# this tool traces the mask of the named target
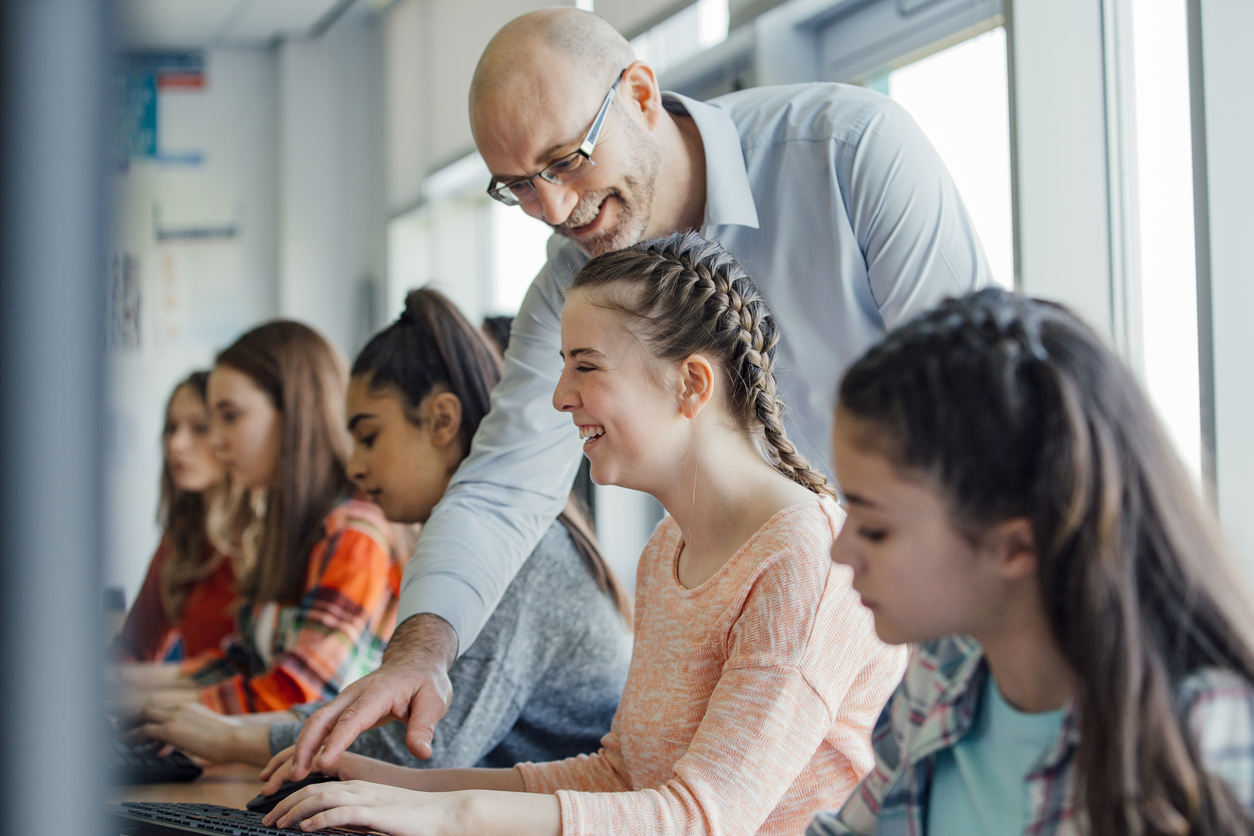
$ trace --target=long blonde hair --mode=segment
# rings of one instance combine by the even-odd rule
[[[309,552],[323,533],[323,520],[336,504],[353,493],[346,471],[350,443],[344,421],[344,403],[347,385],[346,364],[333,347],[313,329],[294,321],[274,320],[250,330],[217,356],[216,365],[229,367],[246,375],[264,392],[280,415],[281,437],[277,484],[267,492],[256,562],[239,580],[240,596],[252,602],[295,602],[305,585]]]
[[[174,386],[166,405],[163,432],[163,462],[157,518],[162,530],[168,555],[161,572],[159,589],[167,620],[172,624],[180,624],[188,597],[193,586],[213,573],[219,567],[223,556],[214,552],[206,556],[206,518],[208,502],[201,492],[180,490],[174,482],[164,444],[170,433],[169,420],[171,404],[179,391],[186,388],[198,397],[202,406],[206,405],[208,371],[195,371]]]

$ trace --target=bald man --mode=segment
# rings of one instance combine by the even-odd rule
[[[830,473],[830,423],[842,370],[889,329],[948,296],[960,295],[991,281],[986,259],[961,199],[936,153],[908,115],[885,96],[842,84],[809,84],[744,90],[703,103],[659,90],[653,69],[635,59],[627,42],[599,17],[573,9],[549,9],[522,16],[504,27],[485,49],[471,86],[470,113],[475,142],[493,177],[489,194],[549,224],[557,234],[548,243],[548,262],[531,287],[513,324],[505,373],[471,450],[423,532],[417,553],[406,569],[398,628],[379,670],[355,684],[308,721],[297,744],[295,776],[303,776],[322,746],[320,763],[331,764],[358,733],[390,715],[409,722],[409,748],[422,758],[448,701],[447,667],[474,639],[526,556],[562,507],[580,460],[580,439],[569,419],[552,409],[551,396],[560,373],[559,324],[565,288],[587,258],[673,231],[695,229],[730,248],[755,280],[781,327],[776,370],[780,394],[790,409],[786,429],[801,452]]]

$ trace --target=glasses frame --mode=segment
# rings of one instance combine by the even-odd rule
[[[591,157],[615,94],[622,80],[627,68],[623,68],[607,93],[588,131],[577,150],[555,160],[536,174],[501,183],[494,177],[489,182],[487,192],[492,198],[508,206],[519,206],[522,201],[512,190],[527,184],[535,192],[534,179],[539,178],[556,185],[568,185],[583,177],[595,164]],[[563,165],[581,156],[585,161],[570,174],[562,175],[552,172],[557,167]]]

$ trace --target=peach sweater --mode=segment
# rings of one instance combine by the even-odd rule
[[[838,809],[873,763],[869,731],[904,670],[905,649],[883,645],[874,634],[872,619],[850,587],[851,570],[832,563],[829,550],[845,515],[833,501],[825,499],[785,508],[770,519],[712,578],[690,591],[679,584],[676,564],[682,543],[678,526],[669,517],[659,525],[642,554],[637,576],[636,641],[625,690],[610,732],[597,753],[550,763],[517,765],[529,792],[558,793],[564,836],[650,834],[801,834],[816,811]]]

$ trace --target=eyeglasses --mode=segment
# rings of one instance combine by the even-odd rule
[[[587,174],[596,165],[591,157],[615,93],[625,73],[625,67],[613,83],[596,115],[588,132],[577,150],[555,161],[536,174],[504,183],[498,182],[495,177],[489,182],[488,195],[506,205],[513,206],[538,197],[534,181],[537,177],[555,185],[569,185]]]

